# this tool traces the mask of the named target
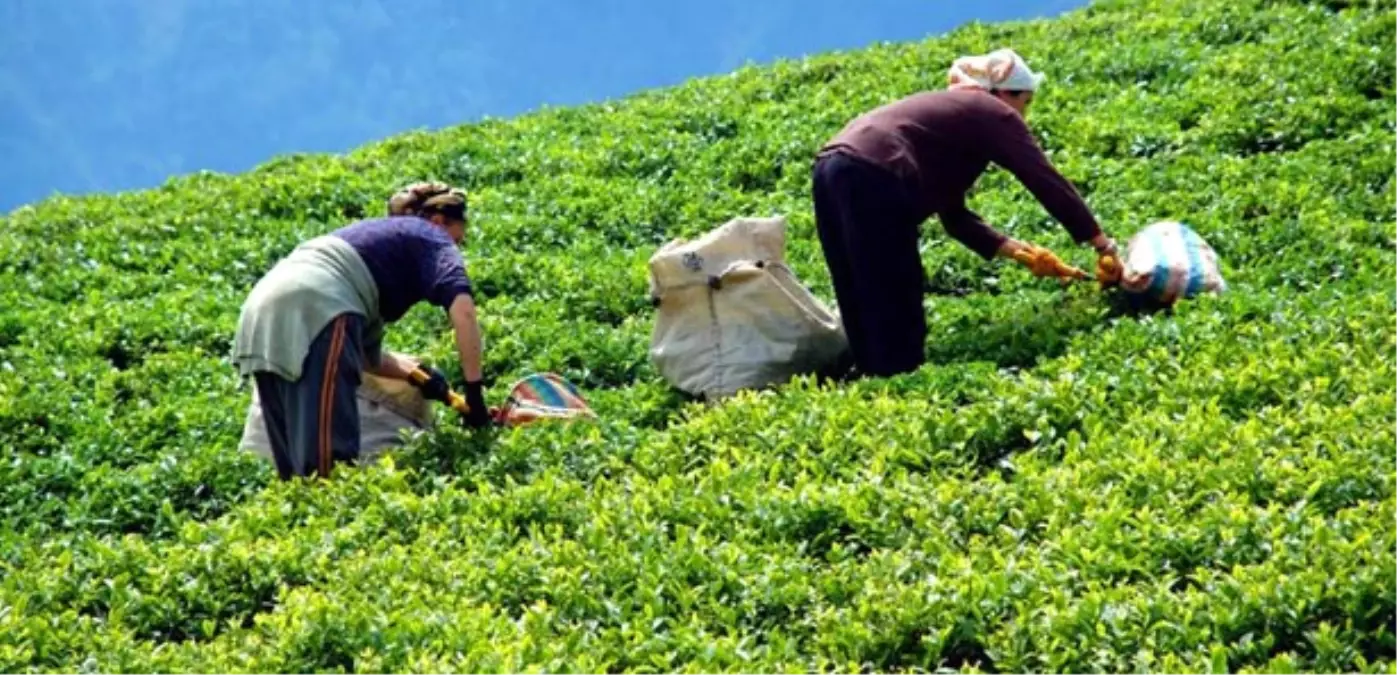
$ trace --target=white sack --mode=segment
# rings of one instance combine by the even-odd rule
[[[799,374],[817,372],[837,361],[849,347],[838,316],[801,285],[784,261],[786,219],[781,217],[763,218],[735,218],[694,241],[674,240],[664,245],[649,259],[650,293],[658,308],[649,353],[658,370],[672,385],[691,394],[712,398],[730,395],[740,390],[782,383]]]

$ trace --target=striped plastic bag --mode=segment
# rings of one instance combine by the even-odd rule
[[[508,426],[518,426],[546,419],[567,420],[582,418],[593,419],[597,416],[574,385],[555,373],[538,373],[523,378],[514,383],[504,405],[493,413],[497,424]]]
[[[1174,221],[1162,221],[1151,224],[1132,237],[1126,247],[1121,286],[1127,292],[1169,305],[1180,299],[1188,299],[1205,292],[1220,293],[1226,290],[1226,283],[1221,274],[1216,253],[1205,240],[1185,224]]]

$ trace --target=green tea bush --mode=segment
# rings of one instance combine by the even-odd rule
[[[0,220],[0,671],[568,671],[1393,672],[1397,665],[1394,337],[1394,9],[1374,2],[1104,0],[1053,20],[971,25],[923,41],[773,63],[612,101],[396,136],[340,156],[283,156],[242,175],[190,174],[138,193],[48,198]],[[983,262],[926,224],[928,364],[905,377],[837,383],[806,377],[716,404],[701,404],[669,387],[650,364],[646,260],[663,241],[700,234],[736,215],[786,215],[794,272],[828,303],[833,295],[815,237],[808,183],[813,151],[853,115],[921,88],[938,88],[951,58],[1008,45],[1051,75],[1028,117],[1036,136],[1118,238],[1164,218],[1189,222],[1218,250],[1231,291],[1144,314],[1089,286],[1057,287],[1008,264]],[[527,372],[557,371],[583,387],[601,420],[472,434],[450,422],[373,466],[342,469],[326,484],[280,484],[265,461],[236,449],[250,392],[226,359],[240,303],[259,275],[300,241],[381,210],[393,188],[419,179],[453,180],[473,192],[466,260],[479,291],[491,400]],[[1092,261],[1005,171],[990,170],[971,202],[992,223],[1089,266]],[[428,357],[459,383],[446,317],[421,306],[390,330],[388,347]]]

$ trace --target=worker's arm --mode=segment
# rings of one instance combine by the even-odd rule
[[[455,336],[458,354],[465,379],[465,398],[470,410],[466,420],[472,425],[477,427],[489,425],[490,415],[483,396],[482,339],[472,296],[466,292],[456,296],[448,310]]]
[[[432,303],[446,311],[453,329],[461,367],[467,383],[479,383],[482,379],[482,344],[474,300],[474,291],[460,252],[454,245],[442,245],[435,253],[435,258],[430,266],[424,266],[424,271],[431,276],[426,281],[430,287],[429,298]]]
[[[1091,242],[1099,250],[1110,242],[1074,186],[1050,163],[1020,116],[1009,111],[985,121],[991,126],[985,135],[990,160],[1013,174],[1069,233],[1077,243]]]
[[[1030,258],[1022,257],[1028,253],[1037,258],[1039,249],[1031,245],[1006,236],[985,223],[978,215],[968,209],[961,200],[943,213],[941,219],[948,234],[987,260],[997,257],[1015,260],[1030,266],[1036,275],[1042,276],[1060,273],[1055,256],[1044,258],[1039,264],[1030,264]]]
[[[482,364],[482,340],[474,302],[470,294],[463,293],[456,296],[449,307],[448,312],[455,336],[455,340],[464,378],[467,383],[479,383],[483,379]]]
[[[416,367],[416,363],[404,357],[386,351],[381,354],[380,363],[376,366],[366,370],[371,373],[380,377],[403,380],[407,380],[411,371]]]
[[[430,301],[445,310],[451,322],[460,363],[465,380],[465,398],[470,410],[467,421],[474,426],[483,426],[489,423],[489,413],[483,400],[482,338],[477,319],[472,286],[460,252],[454,245],[443,245],[436,251],[432,265],[424,265],[423,271],[431,276],[424,280],[428,285]]]
[[[1006,244],[1014,241],[983,221],[980,216],[967,208],[962,199],[940,213],[939,218],[948,235],[986,260],[994,258]]]

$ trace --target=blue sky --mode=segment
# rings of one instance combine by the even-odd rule
[[[288,151],[338,152],[412,128],[435,128],[490,116],[513,116],[544,105],[567,105],[603,99],[785,57],[862,47],[878,41],[920,40],[972,20],[994,21],[1055,15],[1086,4],[1080,0],[1003,0],[992,4],[925,0],[554,0],[3,0],[0,4],[0,154],[0,213],[51,194],[152,188],[171,175],[206,169],[237,173]]]

